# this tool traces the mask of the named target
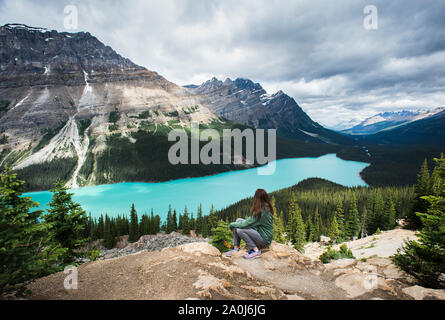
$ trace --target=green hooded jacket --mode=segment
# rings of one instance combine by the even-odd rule
[[[263,239],[268,245],[272,242],[273,238],[273,217],[271,213],[266,209],[264,209],[261,214],[261,219],[257,220],[253,215],[249,216],[249,218],[243,221],[239,222],[233,222],[228,225],[231,230],[235,228],[246,229],[250,228],[256,230],[260,234]]]

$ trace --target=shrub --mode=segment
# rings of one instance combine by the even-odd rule
[[[138,118],[141,119],[149,119],[147,118],[151,117],[151,115],[150,111],[147,110],[143,112],[138,115]]]
[[[108,131],[115,131],[119,129],[119,126],[116,124],[112,124],[114,125],[109,125],[108,129],[110,130]]]
[[[229,250],[232,246],[233,239],[231,234],[228,228],[228,224],[225,222],[221,220],[216,227],[217,228],[212,229],[212,235],[210,243],[214,246],[221,252],[225,252]]]
[[[121,116],[119,111],[112,111],[111,113],[110,111],[109,118],[109,122],[111,123],[115,123],[120,120],[120,118]]]
[[[342,259],[345,258],[349,258],[353,259],[355,258],[352,253],[352,251],[348,248],[346,244],[342,244],[344,245],[341,245],[338,251],[333,249],[331,248],[333,247],[328,247],[327,251],[324,252],[319,258],[324,264],[328,263],[332,260]]]
[[[96,248],[95,248],[89,252],[87,256],[90,260],[90,261],[94,261],[100,258],[101,256],[101,255],[100,251]]]

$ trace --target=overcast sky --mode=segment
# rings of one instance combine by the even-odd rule
[[[88,31],[120,54],[180,85],[201,83],[214,76],[221,79],[243,77],[261,83],[270,94],[280,89],[292,96],[313,119],[325,125],[334,125],[341,121],[366,117],[384,111],[445,106],[445,1],[369,0],[302,1],[294,0],[164,0],[160,1],[138,0],[83,0],[79,1],[49,0],[0,0],[0,23],[21,23],[69,32]],[[78,12],[78,30],[66,30],[64,26],[64,7],[70,4],[76,5]],[[378,30],[366,30],[362,22],[367,15],[363,11],[366,5],[374,5],[378,10]]]

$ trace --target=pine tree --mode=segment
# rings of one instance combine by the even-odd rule
[[[87,218],[86,214],[79,204],[72,201],[72,193],[68,193],[66,188],[61,182],[57,182],[54,189],[50,190],[53,194],[52,199],[49,205],[47,212],[43,217],[45,221],[49,226],[49,236],[55,244],[65,249],[63,260],[65,262],[70,262],[74,260],[74,258],[79,256],[79,253],[75,253],[75,249],[80,247],[86,243],[88,239],[84,238],[83,237],[85,225]]]
[[[343,207],[343,203],[340,199],[337,203],[334,215],[338,224],[339,234],[337,239],[338,241],[342,241],[346,236],[345,229],[344,212]]]
[[[359,215],[357,207],[357,201],[355,196],[353,193],[350,209],[349,207],[349,212],[346,223],[345,232],[346,230],[346,235],[348,239],[352,239],[355,237],[357,237],[360,231],[360,224]]]
[[[182,214],[179,214],[178,223],[178,230],[181,230],[182,233],[183,227],[183,218]]]
[[[161,219],[159,215],[158,214],[154,216],[154,234],[156,234],[160,232],[161,228],[160,225],[161,227]]]
[[[439,170],[440,166],[436,165],[433,170],[433,172],[431,176],[432,195],[440,196],[440,192],[441,186],[443,182],[440,176]],[[442,152],[439,159],[441,160],[445,159],[444,154]]]
[[[190,230],[195,230],[195,234],[196,232],[196,221],[194,217],[194,215],[195,214],[191,213],[191,216],[189,224],[190,226]]]
[[[95,238],[98,239],[103,239],[104,231],[104,220],[103,215],[101,215],[98,220],[97,227],[96,225],[95,232]]]
[[[295,249],[301,252],[304,250],[304,246],[306,237],[305,225],[301,215],[301,210],[296,202],[295,195],[291,195],[291,199],[289,205],[289,210],[288,215],[289,219],[287,233],[288,239],[292,244]]]
[[[394,263],[402,270],[413,276],[420,281],[422,285],[434,288],[445,288],[445,282],[443,275],[445,272],[445,159],[435,159],[436,165],[440,177],[442,182],[438,195],[429,195],[422,197],[429,205],[425,213],[417,213],[421,221],[423,226],[420,233],[419,241],[410,241],[405,244],[405,247],[396,254],[393,259]]]
[[[190,221],[189,219],[187,207],[185,207],[182,220],[183,228],[182,233],[186,235],[190,234]]]
[[[395,220],[396,212],[394,203],[391,198],[388,197],[385,204],[385,219],[383,227],[384,230],[390,230],[394,228],[396,224]]]
[[[211,233],[213,229],[217,227],[218,223],[218,218],[215,212],[213,204],[212,204],[209,211],[208,220],[208,229],[209,229]]]
[[[130,243],[135,242],[139,239],[139,230],[138,226],[139,224],[137,212],[133,203],[131,207],[130,218],[130,227],[128,240]]]
[[[412,210],[408,213],[406,217],[407,227],[411,229],[419,229],[422,227],[422,223],[420,217],[415,213],[420,212],[426,212],[429,206],[428,202],[422,197],[431,194],[432,189],[432,185],[427,160],[425,159],[421,167],[417,177],[417,182],[415,186],[415,198],[413,204]]]
[[[320,218],[318,206],[317,206],[315,210],[314,216],[313,227],[313,236],[312,240],[316,242],[318,242],[320,241],[321,231],[321,220]]]
[[[112,249],[114,246],[116,242],[116,240],[113,234],[112,229],[111,221],[108,215],[106,215],[105,218],[105,226],[104,235],[103,246],[107,249]]]
[[[382,229],[385,223],[385,212],[384,201],[381,193],[378,189],[374,195],[372,207],[373,208],[372,213],[368,220],[369,220],[368,228],[370,234],[374,234],[375,233],[377,229]]]
[[[340,236],[340,232],[339,227],[336,216],[334,215],[329,227],[328,236],[334,244],[338,240]]]
[[[292,241],[295,234],[295,220],[296,220],[295,216],[297,203],[296,202],[296,198],[294,194],[292,192],[291,197],[289,203],[288,209],[288,213],[287,217],[288,219],[286,227],[286,233],[287,241]]]
[[[196,228],[195,232],[196,232],[197,235],[201,234],[202,236],[203,230],[203,225],[202,208],[202,204],[200,204],[197,211]]]
[[[306,225],[306,238],[308,242],[312,242],[314,237],[313,227],[313,223],[312,220],[313,220],[312,216],[310,216],[307,218]]]
[[[281,217],[277,215],[276,208],[273,215],[273,220],[274,236],[273,240],[279,243],[286,243],[285,233],[284,224]]]
[[[367,236],[368,236],[368,230],[367,232],[368,226],[367,228],[368,222],[368,215],[366,205],[363,209],[363,212],[361,218],[361,222],[360,237],[363,238]]]
[[[208,224],[207,220],[208,221],[206,217],[203,217],[202,232],[202,237],[207,238],[209,234],[209,229]]]
[[[28,283],[42,275],[46,264],[44,260],[43,254],[48,243],[45,236],[47,226],[37,222],[43,212],[40,210],[30,210],[38,207],[38,203],[32,201],[30,197],[22,197],[25,182],[17,179],[17,175],[12,173],[9,167],[5,167],[5,173],[1,175],[0,186],[0,297],[4,294],[14,293],[18,296],[23,295],[26,291],[26,286]]]
[[[155,220],[154,215],[153,209],[151,209],[150,221],[150,225],[149,234],[156,234]]]
[[[304,252],[305,238],[306,238],[305,225],[301,215],[301,209],[300,209],[297,204],[296,209],[294,216],[295,218],[294,224],[295,222],[295,230],[292,243],[294,248],[300,252]]]
[[[166,233],[169,234],[175,230],[174,226],[173,225],[173,218],[171,205],[169,205],[169,207],[166,220]]]

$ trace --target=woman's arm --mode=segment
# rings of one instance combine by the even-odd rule
[[[237,228],[242,229],[250,228],[251,227],[257,223],[257,220],[252,216],[248,216],[250,217],[246,220],[239,222],[233,222],[229,224],[229,229]]]

